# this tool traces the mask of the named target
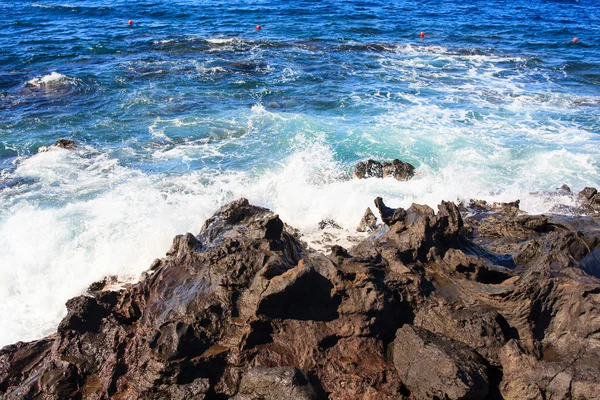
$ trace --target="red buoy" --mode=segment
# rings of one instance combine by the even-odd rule
[[[576,36],[575,39],[574,37],[572,41],[575,43],[579,42],[578,41],[578,39]]]
[[[262,30],[261,29],[261,25],[257,25],[255,29],[256,29],[256,31]]]
[[[423,39],[425,35],[425,33],[426,32],[422,31],[420,33],[420,38]]]
[[[130,19],[128,22],[128,25],[132,25],[133,23],[132,19],[131,21]]]

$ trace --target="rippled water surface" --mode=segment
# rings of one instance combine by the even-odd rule
[[[393,206],[475,198],[497,201],[521,200],[521,207],[528,212],[548,212],[556,203],[572,201],[565,197],[539,195],[567,183],[576,192],[588,185],[600,185],[600,4],[594,0],[566,1],[282,1],[26,1],[0,1],[0,243],[0,344],[37,338],[53,331],[65,311],[63,303],[109,273],[133,279],[166,251],[174,234],[198,231],[205,218],[226,202],[243,196],[280,214],[282,219],[311,235],[323,218],[332,218],[350,232],[377,195]],[[349,179],[354,163],[368,158],[385,159],[399,158],[417,166],[417,176],[411,181]],[[60,138],[73,139],[79,147],[77,151],[56,150],[36,154],[38,149]]]

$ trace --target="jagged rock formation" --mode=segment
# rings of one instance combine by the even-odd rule
[[[223,207],[203,225],[200,234],[177,235],[166,257],[155,261],[139,283],[113,292],[97,284],[90,293],[67,302],[68,313],[54,335],[34,342],[13,344],[0,350],[0,394],[3,398],[168,399],[284,399],[424,399],[428,398],[467,399],[593,399],[600,394],[600,281],[582,268],[598,249],[600,237],[598,219],[530,216],[518,211],[518,203],[497,207],[497,211],[472,207],[466,220],[453,203],[441,202],[436,213],[430,207],[414,205],[405,210],[388,208],[379,197],[375,202],[386,225],[350,250],[334,245],[329,256],[309,250],[290,233],[278,216],[263,208],[252,206],[243,199]]]
[[[357,228],[355,229],[359,232],[369,232],[375,230],[377,227],[377,219],[370,208],[367,208],[361,219]]]
[[[600,212],[600,197],[596,188],[592,187],[585,187],[579,194],[579,198],[583,206],[588,208],[596,212]]]
[[[355,166],[354,173],[354,177],[361,179],[369,178],[373,177],[378,178],[384,178],[390,176],[394,177],[397,180],[403,181],[411,179],[415,173],[415,168],[412,164],[403,162],[397,159],[390,162],[380,162],[370,159],[364,162],[360,162]]]

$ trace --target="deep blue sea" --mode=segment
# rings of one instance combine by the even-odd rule
[[[330,217],[343,227],[339,236],[352,235],[364,211],[380,195],[389,205],[407,207],[413,202],[435,205],[444,200],[521,201],[521,208],[532,213],[549,212],[555,204],[571,202],[567,197],[546,194],[565,183],[575,192],[600,183],[600,3],[596,0],[377,1],[207,0],[148,1],[136,0],[42,1],[0,0],[0,44],[0,342],[0,346],[18,340],[31,340],[52,332],[65,312],[64,301],[82,292],[93,281],[110,274],[135,280],[154,258],[163,256],[175,234],[199,231],[203,221],[225,202],[241,197],[274,210],[286,222],[301,229],[308,238],[318,234],[318,222]],[[412,163],[419,171],[411,181],[349,179],[354,164],[369,158],[384,160],[399,159]],[[64,137],[78,144],[76,151],[57,149],[38,154],[38,149]]]

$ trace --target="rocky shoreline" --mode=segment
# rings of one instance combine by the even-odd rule
[[[492,205],[481,202],[459,205],[443,201],[436,212],[427,206],[413,204],[409,209],[391,209],[379,197],[374,201],[385,224],[377,227],[368,212],[364,230],[374,230],[366,239],[347,249],[333,244],[328,255],[309,249],[276,214],[240,199],[221,208],[196,234],[177,235],[165,258],[155,260],[139,282],[117,290],[99,282],[91,286],[88,294],[67,301],[68,313],[55,334],[35,342],[11,344],[0,350],[0,396],[9,399],[134,399],[241,399],[568,399],[597,399],[600,388],[600,220],[594,212],[596,194],[588,188],[582,196],[582,206],[591,209],[588,217],[528,215],[519,210],[518,202]]]

